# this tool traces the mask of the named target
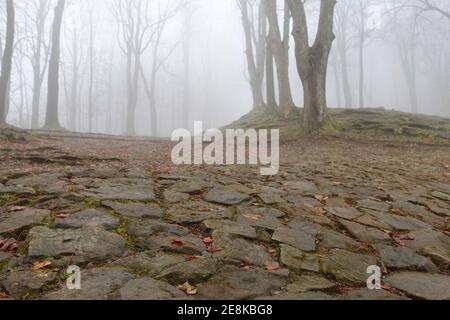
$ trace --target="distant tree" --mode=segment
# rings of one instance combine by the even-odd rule
[[[252,92],[253,102],[253,110],[263,106],[264,102],[262,86],[264,79],[265,57],[266,45],[267,23],[266,6],[264,1],[246,0],[236,0],[241,11],[242,19],[242,25],[244,30],[246,49],[245,51],[250,84]]]
[[[333,32],[334,9],[336,4],[336,0],[321,0],[320,12],[317,32],[315,40],[312,46],[310,46],[309,38],[308,25],[303,1],[293,0],[288,0],[288,4],[293,18],[293,36],[296,44],[295,51],[298,72],[302,82],[304,91],[304,112],[303,127],[306,133],[310,133],[322,127],[325,121],[327,109],[326,92],[326,81],[328,62],[330,53],[335,36]]]
[[[450,3],[446,0],[442,1],[424,0],[409,0],[401,2],[399,7],[409,7],[417,9],[417,13],[420,15],[429,12],[433,12],[437,13],[450,20]]]
[[[359,107],[364,109],[365,105],[365,62],[365,50],[367,39],[371,32],[372,31],[369,27],[368,23],[371,16],[372,0],[358,0],[356,5],[352,3],[351,5],[352,11],[351,13],[352,21],[357,31],[358,41],[359,67]]]
[[[54,19],[52,29],[52,44],[51,51],[48,74],[48,89],[47,106],[46,119],[44,128],[50,130],[57,130],[62,128],[59,121],[58,107],[59,91],[59,77],[60,55],[60,42],[61,28],[65,5],[65,0],[58,0],[55,10]]]
[[[156,96],[157,77],[160,70],[166,61],[168,60],[175,50],[178,44],[171,46],[166,54],[160,57],[162,42],[162,37],[169,21],[179,13],[181,9],[185,6],[185,2],[180,0],[159,0],[157,3],[156,10],[158,13],[155,17],[154,15],[149,28],[151,35],[150,39],[152,68],[151,66],[150,80],[147,79],[144,69],[141,64],[139,71],[143,81],[145,92],[149,101],[150,121],[151,135],[155,137],[158,135],[158,120]]]
[[[351,6],[355,2],[352,0],[340,0],[337,4],[336,9],[335,26],[337,50],[338,54],[336,58],[339,58],[340,70],[340,74],[342,78],[342,87],[344,99],[344,103],[346,107],[353,107],[353,100],[350,87],[348,58],[349,40],[350,36],[349,27],[351,16]]]
[[[10,81],[12,66],[12,61],[14,45],[15,27],[15,12],[13,0],[6,0],[7,18],[7,22],[6,39],[4,51],[2,57],[2,67],[0,79],[0,126],[6,125],[6,119],[8,111],[8,105],[7,101],[8,95],[8,89]]]
[[[45,38],[46,21],[50,11],[50,0],[35,0],[30,2],[31,12],[27,14],[26,19],[32,23],[27,33],[30,35],[26,37],[28,50],[24,53],[30,61],[33,71],[33,89],[32,106],[31,127],[36,130],[39,126],[39,111],[41,96],[42,86],[48,65],[48,60],[50,51],[49,38]]]

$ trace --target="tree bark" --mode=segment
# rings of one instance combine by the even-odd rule
[[[12,59],[14,46],[15,26],[15,12],[13,0],[6,0],[7,10],[7,23],[6,40],[5,47],[2,59],[2,70],[0,78],[0,125],[5,125],[8,111],[8,103],[9,97],[8,93],[12,67]]]
[[[59,75],[60,53],[60,40],[62,20],[65,6],[65,0],[59,0],[55,9],[55,15],[52,30],[52,47],[50,60],[49,64],[48,85],[47,111],[46,115],[45,128],[51,130],[57,130],[62,128],[59,122],[58,111],[59,87]]]
[[[294,0],[288,0],[289,6],[294,22],[294,26],[293,35],[296,45],[295,53],[297,62],[297,68],[303,85],[304,93],[304,109],[303,128],[306,133],[312,133],[323,126],[327,109],[326,92],[326,81],[328,62],[332,44],[335,38],[333,31],[333,17],[336,0],[321,0],[321,4],[318,31],[313,46],[309,46],[309,37],[305,9],[302,1]]]

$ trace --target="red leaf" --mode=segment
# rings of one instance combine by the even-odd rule
[[[214,241],[215,240],[211,237],[205,237],[204,239],[203,237],[203,242],[208,245],[208,244],[212,244]]]
[[[221,251],[225,248],[222,247],[210,247],[206,250],[210,253],[213,253]]]
[[[177,247],[183,246],[184,243],[182,243],[184,242],[178,239],[173,239],[171,242],[172,246],[179,246]]]

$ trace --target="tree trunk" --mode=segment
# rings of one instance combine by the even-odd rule
[[[91,134],[93,131],[93,95],[94,73],[94,36],[93,25],[92,8],[90,8],[89,15],[89,92],[88,102],[89,124],[89,128],[88,130]]]
[[[6,124],[6,120],[8,109],[8,103],[7,98],[9,101],[8,93],[11,74],[12,64],[12,59],[14,46],[15,24],[15,12],[13,0],[6,0],[7,10],[7,24],[6,39],[5,48],[2,60],[2,70],[0,78],[0,126]]]
[[[267,105],[270,109],[271,108],[275,109],[277,106],[275,95],[275,91],[274,68],[274,59],[272,51],[272,47],[268,38],[267,42],[266,47],[267,45],[266,54],[266,85]]]
[[[51,130],[56,130],[61,129],[58,116],[59,83],[60,46],[60,38],[62,21],[65,4],[65,0],[59,0],[55,10],[55,15],[52,30],[52,50],[49,64],[48,85],[47,111],[46,116],[45,128]]]
[[[255,60],[260,60],[255,62],[254,43],[255,34],[252,38],[252,31],[254,28],[252,25],[252,21],[249,17],[248,7],[248,0],[239,0],[242,16],[242,23],[244,31],[246,46],[246,51],[245,51],[247,62],[250,79],[250,83],[253,100],[253,109],[259,108],[264,105],[262,85],[264,75],[262,70],[258,68],[261,64],[257,63],[262,61],[262,67],[264,67],[264,57],[261,56],[263,53],[265,46],[260,43],[260,41],[265,41],[265,35],[259,35],[258,43],[256,47],[261,50],[256,54],[259,55]],[[259,10],[259,18],[264,14],[265,6],[261,3]],[[261,25],[262,28],[264,25]]]
[[[338,55],[337,51],[335,55],[334,54],[333,64],[332,62],[333,68],[333,72],[335,80],[336,96],[337,101],[337,105],[338,107],[342,107],[341,87],[341,80],[339,76],[338,56]]]
[[[184,30],[183,53],[183,64],[184,68],[183,89],[182,119],[183,128],[189,128],[190,122],[189,116],[190,98],[190,93],[189,86],[190,88],[191,68],[191,34],[192,30],[190,20],[191,16],[187,16],[187,12],[184,18]]]
[[[294,20],[294,28],[293,35],[296,45],[295,53],[297,62],[297,68],[303,85],[304,93],[304,111],[303,128],[306,133],[311,133],[322,127],[324,123],[327,109],[326,92],[326,81],[328,62],[332,44],[335,38],[333,31],[333,17],[336,0],[321,0],[321,4],[318,29],[315,41],[312,47],[309,46],[309,39],[308,28],[304,6],[302,1],[292,0],[288,0],[290,9]]]
[[[269,32],[270,41],[272,46],[272,50],[275,60],[276,65],[279,91],[279,101],[281,113],[286,117],[290,114],[294,107],[294,103],[290,86],[289,71],[289,38],[290,20],[291,18],[288,6],[285,4],[283,39],[281,37],[277,11],[277,0],[267,0],[267,15],[270,27]]]
[[[360,35],[359,56],[359,105],[360,109],[365,107],[364,96],[364,72],[365,74],[364,67],[364,44],[365,40],[363,34]]]
[[[39,114],[42,85],[45,73],[47,67],[48,57],[48,52],[46,52],[45,63],[43,70],[41,69],[42,46],[43,42],[45,25],[45,21],[48,13],[47,8],[47,1],[40,1],[37,13],[36,21],[36,42],[34,55],[32,63],[33,71],[33,87],[31,128],[36,130],[39,126]]]

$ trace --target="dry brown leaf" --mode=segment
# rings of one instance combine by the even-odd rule
[[[33,268],[33,270],[39,270],[47,267],[51,265],[52,264],[51,262],[47,260],[42,260],[44,261],[39,261],[34,263]]]
[[[188,295],[196,295],[197,293],[197,288],[189,284],[189,282],[186,282],[182,285],[180,285],[177,287]]]
[[[222,247],[210,247],[206,250],[210,253],[214,253],[216,252],[223,251],[224,248]]]
[[[317,194],[319,195],[315,195],[315,199],[321,202],[323,202],[329,199],[329,197],[323,195]]]
[[[265,269],[268,271],[274,271],[280,269],[280,264],[274,261],[270,262],[267,262],[265,265]]]
[[[4,292],[0,292],[0,300],[3,299],[9,299],[9,296]]]
[[[249,214],[243,214],[243,216],[247,219],[252,221],[256,221],[260,219],[261,217],[260,215],[251,213]]]
[[[15,239],[11,238],[6,238],[0,237],[0,252],[9,252],[18,249],[18,245]]]
[[[203,243],[208,245],[213,243],[214,241],[215,240],[211,237],[207,237],[203,238]]]

